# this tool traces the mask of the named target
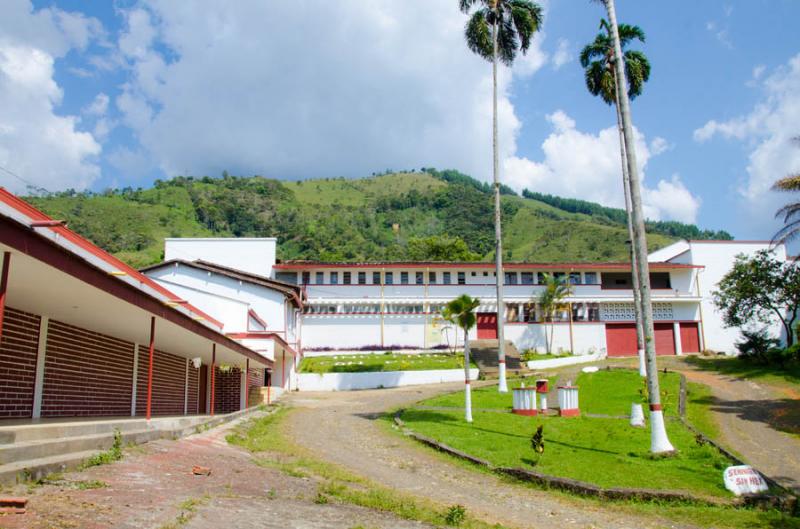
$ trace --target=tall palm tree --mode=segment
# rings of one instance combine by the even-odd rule
[[[650,283],[647,245],[641,195],[629,98],[627,91],[622,88],[628,86],[625,69],[624,61],[614,60],[613,65],[615,72],[617,100],[622,124],[628,172],[632,222],[634,235],[632,242],[636,261],[635,265],[641,296],[642,319],[644,335],[651,432],[651,452],[656,453],[673,452],[674,448],[670,442],[666,431],[660,397],[655,345]],[[614,49],[614,57],[623,57],[621,41],[618,28],[614,0],[602,0],[606,8]]]
[[[605,31],[598,34],[593,42],[584,47],[580,55],[580,62],[585,71],[585,79],[588,90],[595,96],[600,96],[603,101],[615,107],[620,138],[620,147],[622,163],[623,184],[628,224],[629,238],[632,245],[633,237],[633,226],[631,214],[629,175],[627,169],[624,136],[621,117],[616,95],[616,77],[614,67],[614,47],[610,26],[605,19],[601,19],[600,29]],[[623,59],[628,83],[628,95],[631,100],[642,93],[644,84],[650,77],[650,63],[641,51],[624,51]],[[638,278],[634,271],[636,264],[633,248],[631,246],[631,259],[638,354],[640,376],[646,376],[646,370],[644,350],[644,333],[642,323],[641,303]],[[622,48],[634,40],[645,41],[645,34],[641,28],[621,23],[618,28]]]
[[[558,311],[564,307],[564,299],[571,294],[571,288],[565,281],[550,274],[545,274],[543,284],[545,288],[542,290],[537,299],[543,318],[543,322],[550,322],[550,330],[549,337],[545,328],[545,333],[546,349],[548,354],[552,353],[554,326],[555,317]]]
[[[541,28],[543,16],[541,7],[533,1],[527,0],[459,0],[459,8],[464,14],[469,14],[473,7],[478,6],[466,24],[465,37],[468,46],[473,52],[492,63],[493,79],[493,175],[494,189],[496,256],[497,323],[499,375],[499,392],[507,392],[504,331],[505,309],[503,298],[503,285],[501,211],[498,142],[497,97],[497,72],[498,60],[510,67],[520,50],[524,55],[529,48],[534,34]]]
[[[776,218],[783,218],[784,226],[777,232],[773,238],[773,242],[782,243],[794,240],[800,233],[800,202],[791,202],[780,208],[776,213]],[[771,188],[776,191],[789,192],[796,192],[800,191],[800,172],[781,178]],[[800,147],[800,135],[792,139]]]
[[[480,304],[479,299],[471,298],[468,294],[464,294],[446,304],[442,314],[443,319],[452,322],[464,331],[464,360],[465,382],[465,420],[472,423],[471,391],[469,371],[470,369],[470,355],[468,334],[470,329],[476,325],[476,316],[475,311]]]

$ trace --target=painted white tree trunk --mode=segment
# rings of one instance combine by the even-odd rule
[[[470,370],[470,354],[468,336],[468,332],[465,328],[464,363],[465,389],[465,418],[466,422],[470,423],[473,421],[472,414],[471,395]]]
[[[641,300],[635,255],[631,245],[631,253],[632,283],[634,298],[634,309],[636,326],[637,348],[639,363],[639,375],[646,378],[646,368],[644,346],[644,333],[643,329]],[[627,154],[621,115],[619,105],[615,103],[615,107],[618,123],[618,127],[620,139],[620,148],[622,164],[623,183],[625,203],[629,236],[630,244],[633,245],[634,235],[632,216],[632,210],[630,196],[630,178],[627,166]]]
[[[673,447],[669,441],[664,424],[661,408],[651,300],[647,246],[638,169],[636,160],[635,145],[628,95],[626,90],[627,84],[623,61],[618,59],[614,63],[617,82],[616,93],[622,119],[630,186],[631,207],[634,232],[633,244],[636,261],[636,272],[639,278],[641,297],[643,330],[644,330],[649,406],[651,413],[651,452],[656,453],[674,451]],[[614,0],[604,0],[608,13],[614,45],[614,55],[619,58],[623,58],[616,17]]]
[[[505,305],[503,295],[503,285],[504,279],[502,259],[501,198],[500,194],[498,124],[497,93],[497,54],[498,50],[497,33],[497,16],[492,27],[493,49],[493,59],[492,63],[493,73],[493,168],[495,215],[496,261],[496,281],[497,315],[498,361],[498,391],[502,393],[508,392],[506,376],[504,329],[505,317]]]

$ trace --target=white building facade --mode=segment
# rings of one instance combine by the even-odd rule
[[[448,348],[463,343],[463,337],[439,317],[445,304],[463,293],[479,299],[478,323],[469,336],[470,340],[496,338],[495,266],[491,263],[392,262],[380,263],[330,263],[306,261],[276,261],[276,239],[167,239],[165,253],[168,261],[145,270],[148,275],[222,321],[226,333],[257,350],[263,350],[277,363],[274,372],[288,390],[300,354],[330,354],[343,351],[427,350]],[[637,353],[630,265],[626,263],[505,263],[505,336],[520,350],[546,350],[546,333],[553,332],[552,350],[579,354],[604,353],[610,356],[631,356]],[[657,354],[670,355],[711,350],[733,354],[739,329],[726,329],[711,300],[711,293],[739,253],[751,254],[769,243],[725,241],[680,241],[651,255],[650,269]],[[572,290],[555,322],[544,322],[536,300],[542,290],[545,273],[564,278]],[[279,338],[286,345],[263,339],[266,335]],[[778,256],[785,260],[785,248],[778,247]],[[276,344],[281,351],[267,351]],[[282,358],[290,350],[291,360]]]

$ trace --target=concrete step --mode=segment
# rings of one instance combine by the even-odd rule
[[[56,438],[45,440],[28,441],[6,445],[0,445],[0,468],[5,465],[17,462],[34,460],[51,456],[58,453],[70,453],[97,450],[108,450],[114,443],[114,432],[95,434],[64,438]],[[164,431],[152,429],[142,429],[122,432],[121,433],[123,444],[137,444],[164,437]]]
[[[36,481],[54,473],[63,472],[77,469],[82,464],[95,455],[99,454],[102,450],[87,450],[87,451],[59,454],[33,460],[20,461],[5,465],[0,465],[0,485],[11,485],[28,481]]]

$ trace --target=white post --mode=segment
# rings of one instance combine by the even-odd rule
[[[639,367],[639,372],[640,376],[645,377],[647,376],[646,368],[645,353],[644,349],[638,349]]]
[[[246,396],[247,376],[247,372],[245,368],[241,368],[240,373],[241,371],[240,384],[240,410],[244,410],[246,406]]]
[[[518,304],[518,308],[517,321],[520,322],[524,322],[524,305],[525,304],[522,303]]]
[[[43,388],[45,367],[47,339],[48,335],[49,319],[47,316],[42,316],[40,320],[36,367],[34,385],[33,407],[32,414],[32,418],[40,418],[43,394]]]
[[[132,386],[131,401],[131,416],[136,416],[137,385],[138,369],[139,343],[134,343],[133,352]]]
[[[468,332],[465,328],[464,364],[465,376],[465,418],[466,422],[471,423],[473,420],[472,416],[471,395],[470,370],[470,361],[469,342],[467,334]]]
[[[674,335],[675,351],[677,356],[682,356],[683,353],[682,348],[680,328],[680,322],[674,322],[673,325]]]

